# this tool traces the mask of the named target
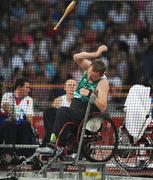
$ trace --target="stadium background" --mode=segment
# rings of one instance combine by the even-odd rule
[[[79,0],[75,9],[63,22],[58,31],[54,31],[53,28],[61,17],[70,0],[0,0],[0,70],[0,94],[10,90],[16,79],[20,77],[27,77],[32,83],[32,91],[31,95],[34,100],[35,116],[33,122],[34,126],[37,130],[41,141],[43,134],[43,129],[42,114],[43,110],[51,105],[51,101],[56,97],[64,93],[63,85],[67,78],[73,78],[79,81],[82,73],[76,64],[74,63],[72,58],[74,53],[82,51],[94,51],[99,45],[104,44],[108,46],[109,51],[100,58],[107,64],[107,75],[110,82],[109,107],[109,111],[117,126],[121,124],[123,115],[121,111],[116,108],[123,103],[127,94],[129,87],[134,84],[146,81],[152,83],[153,79],[153,3],[151,0],[131,1],[116,0],[112,1],[96,0]]]

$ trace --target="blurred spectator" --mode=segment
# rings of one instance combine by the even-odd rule
[[[117,34],[115,28],[116,27],[112,25],[114,24],[108,24],[105,29],[102,35],[102,33],[96,38],[99,39],[102,41],[103,40],[108,47],[111,48],[111,44],[112,45],[114,41],[117,41]]]
[[[32,32],[33,30],[37,30],[37,28],[42,26],[43,25],[42,22],[42,13],[41,9],[37,7],[34,1],[30,1],[26,3],[26,12],[24,20],[24,23],[27,27],[28,31]]]
[[[25,44],[27,47],[33,43],[33,38],[29,33],[26,26],[24,24],[21,28],[20,32],[15,34],[13,38],[13,41],[15,45]]]
[[[7,1],[5,0],[1,0],[0,3],[0,20],[7,11],[8,7]]]
[[[126,84],[128,80],[129,70],[128,59],[128,55],[126,51],[125,52],[123,47],[120,47],[121,43],[120,41],[114,41],[114,43],[113,43],[111,48],[112,50],[110,55],[110,59],[109,66],[115,68],[116,68],[117,75],[116,73],[116,75],[120,77],[122,81],[123,86],[124,85]]]
[[[64,54],[68,54],[71,49],[75,44],[77,35],[78,35],[79,31],[76,27],[75,24],[74,20],[70,20],[67,26],[69,28],[66,30],[65,37],[61,43],[60,48],[60,52]]]
[[[35,62],[34,61],[34,43],[30,44],[32,45],[28,45],[30,46],[26,48],[25,51],[24,56],[23,54],[24,62],[27,64]]]
[[[12,75],[12,83],[15,84],[16,80],[22,78],[22,70],[18,67],[16,67],[13,72]]]
[[[52,41],[46,38],[44,32],[43,34],[43,29],[42,31],[41,29],[37,31],[34,36],[34,48],[36,52],[40,54],[40,55],[46,62],[50,60],[49,57],[49,46],[52,42]]]
[[[1,28],[0,30],[0,40],[1,38],[0,45],[0,55],[4,55],[4,54],[8,53],[9,47],[10,44],[9,39],[6,33],[7,32],[1,31]]]
[[[116,66],[111,66],[111,65],[109,66],[108,77],[110,89],[109,94],[109,100],[113,100],[113,101],[117,100],[117,97],[115,96],[114,95],[119,92],[118,86],[119,87],[121,87],[123,84],[121,77],[119,76],[116,70]]]
[[[116,67],[118,68],[116,69],[118,73],[118,74],[121,79],[123,83],[124,86],[127,82],[129,74],[129,72],[128,59],[126,58],[128,58],[126,53],[122,51],[123,52],[120,52],[118,57],[119,59]]]
[[[150,35],[149,39],[149,43],[148,48],[147,48],[142,56],[142,62],[141,73],[141,77],[145,83],[145,81],[149,82],[153,82],[153,32],[151,32]]]
[[[2,97],[3,91],[3,84],[4,80],[2,76],[0,76],[0,102]]]
[[[117,2],[113,8],[108,12],[109,21],[113,23],[122,25],[123,24],[128,23],[129,17],[129,8],[125,7],[127,8],[124,8],[124,2]]]
[[[58,67],[58,75],[56,81],[55,79],[55,83],[64,83],[67,79],[71,78],[71,68],[72,68],[69,63],[70,62],[63,62],[65,63],[61,63]]]
[[[56,21],[57,23],[61,17],[62,17],[63,13],[65,10],[65,5],[64,1],[60,1],[60,3],[56,3],[54,7],[53,11],[50,12],[52,13],[51,16],[54,22]]]
[[[0,67],[1,71],[0,74],[3,78],[5,82],[10,82],[11,81],[12,69],[10,60],[8,56],[9,55],[4,54],[6,55],[2,55],[4,56],[0,59]]]
[[[59,29],[56,31],[53,30],[53,28],[57,22],[59,20],[54,20],[53,17],[53,12],[56,10],[51,6],[47,6],[46,12],[46,16],[45,20],[46,24],[44,28],[46,33],[48,37],[53,38],[55,38],[57,34],[58,36],[59,34],[60,29],[59,31]]]
[[[142,75],[139,76],[138,74],[142,72],[140,72],[141,70],[142,61],[141,63],[142,59],[142,58],[144,54],[144,53],[148,47],[148,39],[146,38],[142,38],[144,39],[140,39],[139,42],[139,47],[138,45],[137,50],[135,56],[135,64],[136,62],[135,67],[137,71],[136,74],[137,72],[137,79],[140,79],[138,78]],[[138,82],[140,81],[136,81]]]
[[[80,31],[80,32],[77,37],[77,40],[75,45],[75,49],[73,49],[73,51],[71,53],[72,55],[74,50],[76,51],[80,51],[81,48],[84,52],[85,51],[88,50],[95,40],[95,37],[91,36],[93,35],[91,31],[91,34],[88,30],[88,32],[86,35],[85,30],[84,30]]]
[[[57,67],[57,74],[54,78],[52,82],[53,83],[58,85],[61,84],[65,83],[67,79],[72,79],[72,73],[71,75],[72,70],[72,66],[70,65],[69,60],[68,62],[64,62],[59,64]],[[49,100],[51,101],[55,98],[59,96],[63,95],[63,89],[59,88],[54,88],[56,89],[51,89],[50,91]]]
[[[103,17],[99,17],[99,15],[95,13],[91,15],[90,20],[91,18],[90,25],[90,29],[94,31],[98,31],[103,32],[105,29],[105,23],[103,19],[101,18]]]
[[[2,28],[2,29],[7,31],[8,29],[9,24],[10,25],[8,21],[9,17],[7,12],[5,12],[5,14],[1,17],[0,28]]]
[[[121,78],[118,74],[116,70],[116,67],[114,66],[110,66],[109,69],[108,74],[108,78],[110,86],[116,87],[119,86],[123,85],[122,79]]]
[[[145,18],[145,15],[143,11],[140,11],[136,10],[138,11],[133,11],[131,15],[130,16],[130,22],[133,22],[134,30],[137,32],[141,31],[145,29],[147,25]]]
[[[110,60],[109,65],[114,66],[115,66],[116,68],[117,64],[119,64],[119,54],[120,52],[117,54],[113,52],[111,52],[110,56]]]
[[[149,30],[149,31],[153,31],[153,1],[147,1],[147,4],[145,10],[145,15]]]
[[[111,45],[111,53],[112,53],[116,54],[114,53],[118,54],[118,52],[123,51],[127,54],[129,54],[129,46],[125,41],[115,40],[114,40]]]
[[[119,38],[121,42],[122,41],[123,41],[127,43],[129,47],[129,53],[134,54],[136,51],[136,49],[138,45],[138,38],[136,34],[134,33],[133,29],[133,25],[131,24],[127,24],[123,26],[123,31],[120,36]]]
[[[38,29],[38,31],[34,33],[33,38],[34,40],[27,48],[24,55],[24,61],[27,63],[33,63],[34,61],[34,54],[36,53],[40,54],[40,55],[45,61],[46,62],[50,61],[51,59],[50,60],[49,48],[51,48],[51,52],[53,50],[52,45],[53,44],[51,40],[47,39],[42,31],[42,29]]]
[[[37,81],[45,83],[45,82],[48,83],[46,82],[50,83],[49,82],[51,83],[55,76],[56,76],[57,72],[56,66],[52,63],[46,63],[44,59],[42,58],[40,54],[35,54],[35,58],[34,69],[35,76],[37,80]]]
[[[80,0],[82,1],[78,1],[77,9],[76,12],[78,17],[82,19],[86,18],[87,16],[89,7],[94,3],[94,0]]]
[[[39,0],[39,2],[45,3],[47,5],[55,5],[57,2],[57,0]]]
[[[26,14],[26,10],[25,6],[24,1],[17,0],[13,0],[11,3],[11,15],[14,19],[15,20],[23,20],[24,19]]]
[[[88,48],[92,47],[96,40],[96,35],[98,34],[94,31],[90,29],[92,28],[90,26],[92,22],[92,20],[93,19],[89,18],[85,21],[84,26],[85,27],[87,28],[83,29],[82,29],[79,35],[80,35],[79,40],[81,46],[87,46]],[[85,43],[85,45],[82,44]]]
[[[14,71],[15,68],[18,68],[22,71],[24,68],[24,60],[22,54],[23,56],[22,52],[23,52],[21,47],[21,49],[16,47],[17,46],[13,46],[12,49],[12,57],[11,61],[12,65],[12,70]]]
[[[83,72],[82,72],[81,68],[74,63],[72,64],[71,75],[72,75],[72,79],[76,80],[77,83],[79,83],[82,77]]]
[[[149,1],[143,0],[139,1],[132,1],[132,3],[136,8],[138,11],[144,11],[146,7],[146,6]]]

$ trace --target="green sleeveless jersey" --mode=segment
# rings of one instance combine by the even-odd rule
[[[91,96],[84,96],[80,94],[80,90],[81,88],[85,88],[89,90],[89,91],[93,91],[96,87],[98,83],[101,79],[98,80],[91,83],[88,83],[88,76],[86,71],[83,75],[83,76],[76,89],[73,95],[74,98],[78,98],[85,102],[88,102],[90,97]],[[106,80],[106,75],[104,78],[102,76],[103,80],[105,78]]]

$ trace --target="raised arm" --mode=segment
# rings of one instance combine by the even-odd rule
[[[73,58],[76,63],[80,66],[83,71],[86,71],[89,67],[91,65],[91,61],[90,60],[99,58],[102,54],[102,53],[107,51],[108,50],[107,46],[103,45],[99,47],[98,47],[97,51],[93,52],[83,52],[76,54],[74,54]]]
[[[96,99],[95,104],[99,109],[101,112],[105,112],[107,108],[108,95],[109,91],[109,84],[107,80],[105,79],[104,79],[100,81],[97,86],[96,90],[98,90],[98,95]]]

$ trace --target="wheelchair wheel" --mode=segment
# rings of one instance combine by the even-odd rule
[[[77,125],[75,123],[71,122],[67,122],[63,127],[60,132],[58,136],[58,138],[56,142],[56,146],[59,147],[64,147],[64,154],[67,155],[73,153],[74,150],[75,152],[77,148],[76,144],[77,145],[76,135],[77,133]]]
[[[148,166],[151,162],[153,158],[153,151],[151,149],[147,150],[126,150],[122,149],[124,150],[119,150],[119,152],[122,151],[122,154],[117,152],[114,157],[116,162],[123,168],[127,170],[139,170],[143,169]],[[141,147],[152,147],[153,145],[152,139],[148,136],[145,136],[140,139],[135,146]]]
[[[98,121],[100,122],[100,126],[98,130],[95,132],[89,130],[86,124],[86,128],[83,140],[82,149],[83,154],[86,159],[93,162],[105,162],[111,159],[112,157],[115,153],[117,149],[118,143],[118,135],[117,130],[113,122],[108,116],[109,115],[104,115],[98,114],[98,115],[91,117],[90,116],[88,122],[92,121]],[[79,141],[80,134],[82,127],[83,122],[79,127],[77,140]]]

